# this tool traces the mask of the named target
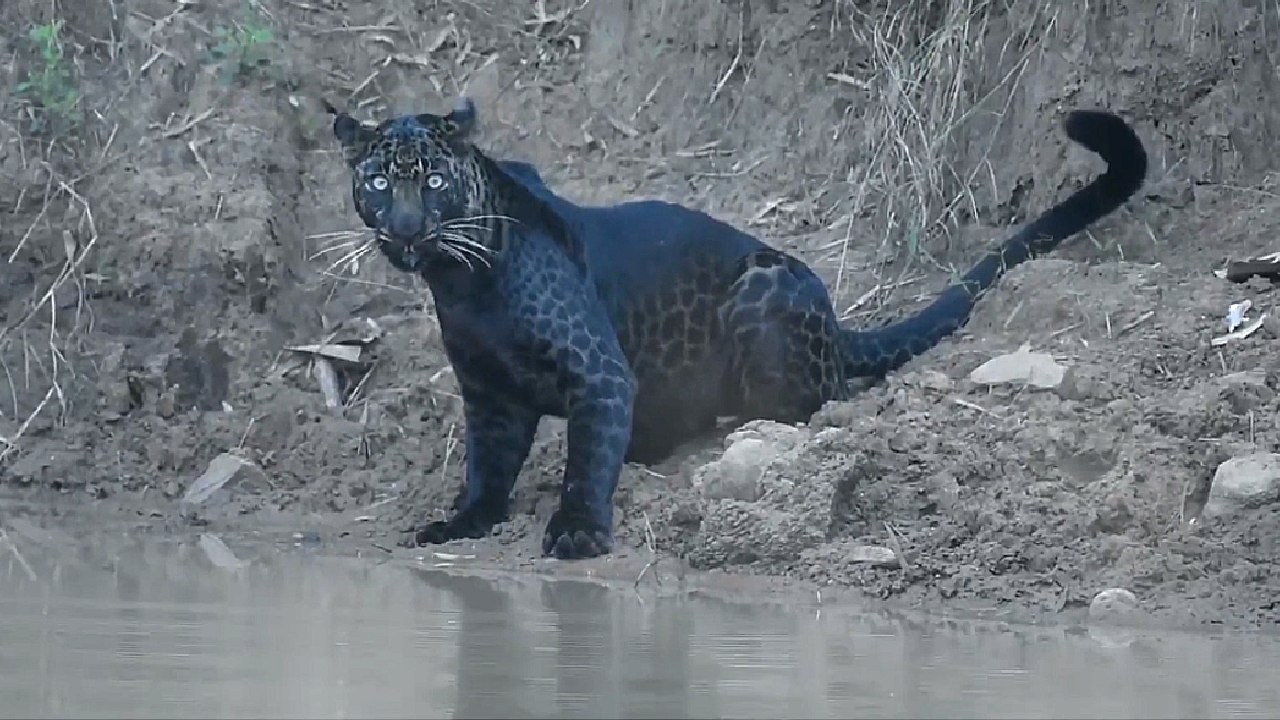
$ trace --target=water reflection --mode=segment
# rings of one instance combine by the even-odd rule
[[[436,571],[232,543],[244,568],[216,567],[196,543],[122,536],[113,542],[22,543],[23,565],[0,542],[0,717],[854,717],[1278,717],[1280,707],[1273,671],[1280,663],[1280,642],[1260,635],[1145,634],[1123,647],[1104,647],[1082,630],[1004,628],[992,625],[813,611],[811,604],[772,607],[675,598],[645,598],[580,582],[452,576]]]
[[[483,717],[538,718],[547,710],[545,698],[540,698],[527,681],[540,653],[530,645],[521,626],[519,609],[513,606],[512,595],[500,591],[493,580],[471,577],[452,577],[443,584],[453,596],[454,606],[458,608],[457,658],[454,667],[456,678],[452,717],[459,718]]]

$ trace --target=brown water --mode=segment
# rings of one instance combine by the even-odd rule
[[[0,717],[761,717],[1280,717],[1280,641],[1260,635],[1136,634],[1108,643],[1084,630],[1020,629],[980,623],[904,620],[817,607],[815,601],[768,605],[637,594],[579,582],[467,577],[367,560],[335,558],[298,548],[224,546],[213,540],[121,537],[54,552],[60,536],[19,523],[0,539]]]

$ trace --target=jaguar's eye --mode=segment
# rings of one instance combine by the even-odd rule
[[[389,186],[389,181],[384,175],[375,175],[369,179],[368,184],[371,189],[381,192],[386,190]]]
[[[427,178],[427,186],[429,189],[436,190],[443,188],[446,183],[444,176],[439,173],[432,173]]]

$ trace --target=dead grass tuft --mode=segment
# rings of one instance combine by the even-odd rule
[[[79,333],[92,327],[93,316],[86,284],[92,280],[85,267],[100,238],[92,204],[80,191],[85,181],[104,165],[115,134],[109,136],[94,158],[81,140],[79,78],[81,43],[69,41],[57,2],[43,12],[23,12],[32,9],[14,5],[0,19],[25,30],[30,43],[17,42],[8,73],[21,91],[6,99],[7,115],[19,121],[2,125],[11,145],[2,184],[17,190],[9,212],[11,231],[3,236],[0,260],[14,267],[36,267],[31,288],[10,288],[9,320],[0,329],[0,370],[10,398],[9,407],[0,408],[0,462],[10,457],[38,418],[54,405],[65,415],[68,397],[63,384],[76,373],[67,356]]]
[[[992,0],[908,0],[882,8],[867,8],[865,2],[842,0],[838,15],[856,44],[869,49],[869,62],[860,72],[830,73],[828,78],[863,89],[869,95],[860,119],[863,159],[848,176],[850,195],[843,214],[844,221],[880,230],[875,274],[880,277],[889,263],[904,259],[896,279],[880,279],[883,295],[873,304],[863,297],[858,304],[871,311],[923,264],[955,272],[936,258],[951,248],[954,229],[981,211],[971,188],[984,180],[996,185],[988,157],[1027,67],[1057,23],[1057,11],[1045,3],[1017,7]],[[982,139],[975,141],[969,124],[980,113],[996,120],[984,118]],[[839,294],[846,272],[847,239],[836,284]]]

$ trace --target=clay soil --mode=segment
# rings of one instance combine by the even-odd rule
[[[1229,304],[1250,299],[1254,314],[1273,311],[1277,293],[1265,280],[1233,285],[1213,274],[1228,261],[1280,250],[1278,5],[1222,0],[997,3],[978,0],[603,3],[397,0],[10,1],[0,9],[6,28],[58,27],[61,58],[42,55],[37,40],[18,30],[0,38],[7,87],[0,119],[1,425],[4,493],[33,501],[23,526],[56,523],[64,508],[89,506],[150,532],[310,538],[334,550],[508,571],[593,575],[668,587],[671,577],[722,588],[794,587],[904,608],[1050,622],[1080,615],[1099,589],[1128,587],[1151,618],[1180,624],[1273,625],[1280,619],[1280,517],[1270,505],[1206,519],[1199,512],[1220,461],[1280,447],[1278,325],[1215,348]],[[1106,106],[1135,123],[1151,154],[1148,185],[1137,199],[1054,254],[1015,269],[982,302],[967,329],[852,401],[826,406],[763,471],[777,492],[749,500],[710,498],[696,480],[724,448],[723,434],[698,441],[658,467],[626,467],[617,497],[618,551],[610,558],[564,563],[538,558],[542,524],[553,509],[564,460],[563,422],[546,420],[515,495],[513,519],[484,541],[412,550],[397,547],[407,526],[451,512],[465,456],[460,406],[425,286],[370,255],[343,263],[341,243],[362,238],[321,96],[372,120],[391,112],[444,111],[464,91],[481,109],[481,144],[497,156],[535,161],[555,190],[583,203],[655,196],[702,208],[795,253],[823,273],[847,322],[874,326],[915,310],[993,241],[1097,174],[1101,161],[1067,142],[1058,127],[1067,108]],[[1058,389],[978,386],[967,379],[975,366],[1026,344],[1069,367],[1070,381]],[[314,357],[288,347],[331,340],[369,340],[357,362],[333,362],[342,406],[328,407]],[[216,457],[228,453],[247,462],[231,481],[197,506],[180,500]],[[889,548],[906,561],[893,567],[864,561],[861,546]]]

